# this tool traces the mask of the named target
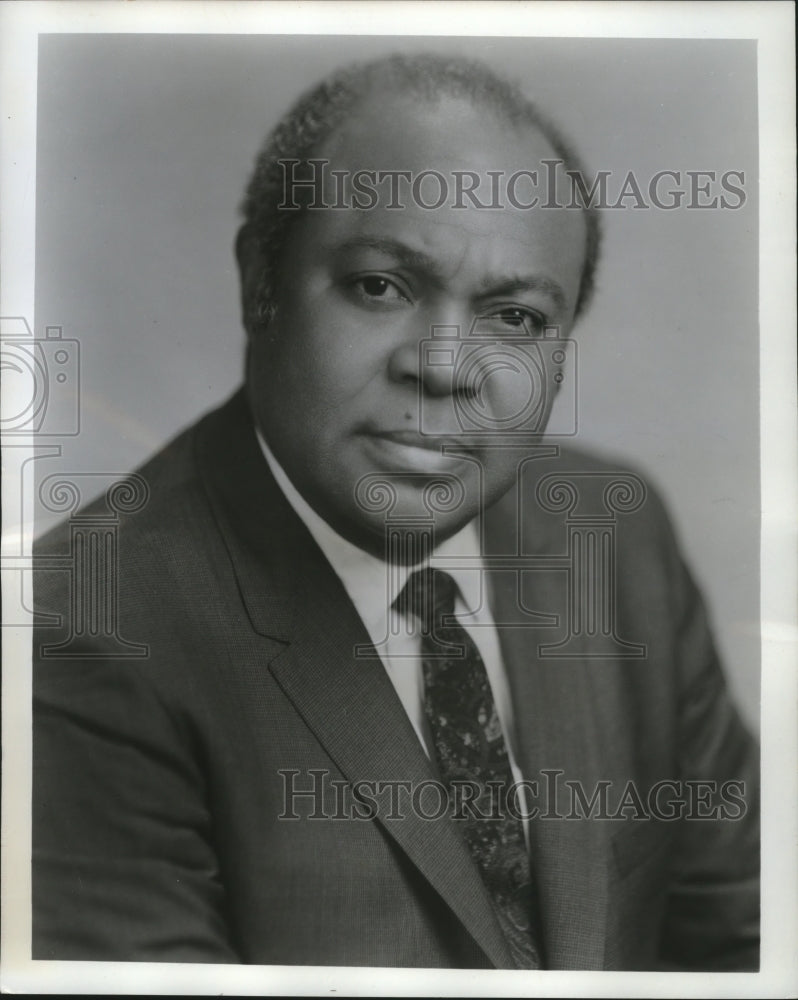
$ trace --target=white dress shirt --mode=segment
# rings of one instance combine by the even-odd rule
[[[295,488],[269,448],[261,433],[256,430],[259,444],[274,477],[291,506],[303,522],[337,574],[361,618],[427,756],[432,760],[431,741],[423,705],[423,678],[418,623],[413,615],[404,615],[392,606],[410,576],[419,566],[395,566],[390,573],[386,563],[355,546],[335,532],[310,506]],[[488,602],[476,527],[473,521],[433,550],[433,566],[449,573],[457,585],[455,616],[476,644],[485,666],[504,736],[514,781],[522,781],[518,760],[512,702],[496,629]],[[458,564],[465,556],[469,568]],[[524,816],[524,831],[527,836],[527,820]]]

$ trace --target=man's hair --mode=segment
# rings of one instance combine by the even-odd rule
[[[363,101],[376,92],[405,95],[432,103],[442,97],[467,99],[473,107],[489,111],[515,127],[528,127],[539,131],[549,142],[566,169],[585,176],[578,158],[557,129],[514,84],[498,76],[482,62],[436,54],[397,54],[368,62],[352,64],[335,72],[304,94],[270,132],[256,159],[255,166],[240,209],[244,219],[237,241],[239,260],[251,260],[250,251],[257,250],[257,266],[243,268],[242,301],[244,326],[250,334],[266,326],[274,315],[276,282],[282,253],[289,227],[303,211],[278,208],[284,198],[284,171],[280,161],[290,160],[304,162],[317,156],[323,144]],[[600,243],[599,217],[595,209],[581,198],[587,229],[586,249],[575,311],[577,315],[584,310],[592,293]]]

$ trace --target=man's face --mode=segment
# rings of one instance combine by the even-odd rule
[[[515,479],[519,451],[497,447],[489,431],[519,430],[512,421],[529,419],[528,427],[542,431],[557,389],[552,350],[538,350],[546,325],[557,325],[563,338],[571,328],[585,249],[585,224],[581,212],[559,208],[526,210],[511,207],[503,195],[503,208],[453,207],[453,190],[442,209],[429,210],[415,203],[405,182],[401,209],[388,209],[388,185],[382,183],[377,207],[308,210],[292,225],[281,260],[274,321],[252,338],[248,389],[256,419],[279,463],[311,506],[344,537],[375,554],[383,556],[385,517],[429,518],[430,487],[443,481],[455,490],[455,502],[434,515],[437,540],[448,537],[506,492]],[[489,203],[490,171],[536,170],[543,177],[542,159],[557,157],[546,139],[534,130],[517,130],[463,101],[447,100],[430,106],[402,97],[372,97],[318,154],[329,159],[329,170],[440,171],[453,187],[453,171],[476,171],[482,178],[479,201]],[[454,340],[441,355],[423,345],[441,325]],[[389,511],[378,509],[375,478],[388,484],[397,501]],[[421,194],[426,203],[435,201],[438,190],[434,183]],[[518,185],[517,200],[529,201],[532,188]]]

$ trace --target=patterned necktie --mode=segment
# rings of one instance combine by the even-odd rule
[[[421,652],[425,689],[424,704],[441,778],[456,803],[459,783],[463,818],[457,820],[489,893],[518,969],[540,969],[541,961],[538,949],[531,868],[520,817],[506,810],[506,792],[513,781],[507,750],[484,663],[473,640],[453,617],[456,583],[447,573],[427,568],[413,573],[396,602],[399,611],[413,613],[421,624]],[[462,782],[477,792],[466,807]]]

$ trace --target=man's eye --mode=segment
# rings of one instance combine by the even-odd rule
[[[536,334],[542,331],[545,321],[543,316],[535,311],[521,307],[507,306],[496,310],[483,318],[483,320],[504,329],[531,334]]]
[[[387,302],[396,302],[408,299],[395,283],[385,277],[377,275],[367,275],[354,280],[353,286],[363,298]]]

